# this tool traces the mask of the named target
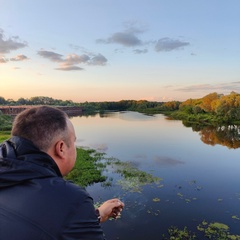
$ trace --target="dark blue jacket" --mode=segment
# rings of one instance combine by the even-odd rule
[[[70,182],[64,180],[54,160],[47,154],[38,150],[31,142],[25,139],[17,137],[13,137],[0,145],[0,240],[49,240],[57,239],[72,240],[79,239],[104,240],[103,232],[97,218],[92,199],[84,189]]]

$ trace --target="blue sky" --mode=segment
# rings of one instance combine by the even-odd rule
[[[0,96],[16,100],[21,97],[28,98],[35,96],[48,96],[57,99],[68,99],[79,102],[92,101],[115,101],[131,99],[137,100],[142,99],[153,101],[185,100],[189,98],[197,98],[213,92],[227,94],[233,91],[240,92],[240,0],[145,0],[42,0],[0,0]]]

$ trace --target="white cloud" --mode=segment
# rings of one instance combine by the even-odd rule
[[[41,56],[48,59],[53,62],[57,62],[59,63],[59,67],[55,68],[57,70],[70,71],[83,70],[84,68],[78,66],[79,64],[96,65],[102,66],[106,64],[107,60],[103,55],[99,54],[98,55],[90,53],[89,55],[85,54],[80,55],[76,54],[71,54],[67,55],[64,59],[64,56],[58,53],[50,51],[41,50],[37,53]]]
[[[97,39],[97,43],[112,44],[119,44],[126,47],[131,47],[143,45],[143,43],[142,41],[137,35],[142,33],[146,30],[140,27],[135,27],[136,23],[129,23],[125,24],[126,28],[124,31],[116,32],[106,39]]]
[[[91,65],[97,65],[101,66],[106,65],[107,61],[107,60],[103,55],[99,54],[93,57],[92,58],[89,63]]]
[[[63,55],[50,51],[40,50],[39,52],[38,50],[38,55],[39,55],[50,60],[54,62],[61,62],[63,61],[62,56],[63,58]]]
[[[11,52],[11,51],[26,47],[27,45],[27,43],[25,42],[21,42],[19,41],[19,37],[16,36],[14,37],[5,38],[4,33],[2,29],[0,29],[0,52],[1,54],[5,54]]]
[[[84,70],[83,68],[76,66],[70,66],[72,65],[68,66],[64,66],[62,65],[58,68],[56,68],[56,70],[69,71]]]
[[[146,49],[140,50],[142,49],[136,49],[132,51],[136,54],[144,54],[148,52],[148,50]]]
[[[16,57],[10,58],[10,61],[23,61],[28,59],[28,57],[24,55],[17,55]]]
[[[96,41],[97,43],[110,44],[118,44],[124,47],[132,47],[143,46],[146,48],[142,50],[140,49],[136,49],[132,51],[136,54],[138,54],[147,53],[148,51],[147,47],[152,46],[154,46],[156,52],[160,52],[164,51],[167,52],[180,49],[185,47],[186,46],[190,45],[190,43],[176,39],[172,39],[167,37],[162,38],[158,40],[151,39],[144,41],[140,39],[139,34],[144,34],[142,33],[146,32],[146,28],[136,27],[132,24],[128,24],[125,30],[123,31],[113,33],[110,37],[103,39],[105,38],[97,39]]]
[[[3,63],[7,63],[8,61],[9,60],[4,57],[0,57],[0,64]]]
[[[185,92],[214,92],[223,93],[225,94],[230,92],[233,91],[239,92],[240,90],[240,81],[236,81],[238,82],[221,83],[217,84],[203,84],[191,85],[184,87],[175,89],[175,90]]]
[[[155,50],[158,52],[166,51],[170,51],[185,47],[186,46],[190,45],[190,43],[189,42],[185,42],[178,40],[171,39],[166,37],[167,38],[162,38],[158,40],[155,46]]]
[[[9,62],[10,61],[15,61],[15,62],[19,61],[23,61],[28,59],[28,57],[24,55],[18,55],[15,57],[9,58],[3,57],[5,56],[0,56],[0,64]]]

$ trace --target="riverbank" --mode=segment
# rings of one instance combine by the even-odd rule
[[[231,125],[240,125],[240,120],[236,119],[229,119],[226,117],[214,115],[215,114],[205,113],[191,114],[178,110],[171,112],[166,112],[163,114],[175,120],[180,120],[184,123],[182,124],[197,124],[203,126],[212,126]]]
[[[11,132],[9,131],[0,131],[0,143],[4,141],[10,137]]]
[[[0,115],[0,131],[10,131],[12,126],[12,122],[13,120],[12,116],[1,114]]]

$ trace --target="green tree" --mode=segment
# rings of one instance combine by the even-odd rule
[[[18,105],[25,105],[29,104],[29,101],[28,100],[23,98],[19,98],[16,103]]]
[[[0,105],[4,105],[8,102],[5,100],[6,99],[0,96]]]

